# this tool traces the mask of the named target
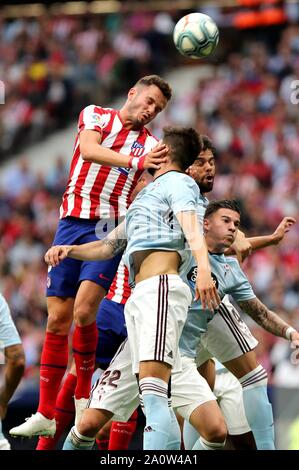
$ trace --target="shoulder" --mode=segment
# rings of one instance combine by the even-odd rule
[[[82,113],[90,115],[93,114],[97,115],[110,114],[108,115],[115,114],[117,111],[115,109],[111,108],[105,108],[98,105],[92,104],[91,104],[82,109]]]

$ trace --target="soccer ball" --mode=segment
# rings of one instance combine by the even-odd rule
[[[174,43],[179,52],[183,55],[194,59],[207,56],[212,53],[218,43],[219,37],[219,31],[217,26],[213,19],[207,15],[200,13],[191,13],[181,18],[176,24],[173,33],[173,37]]]

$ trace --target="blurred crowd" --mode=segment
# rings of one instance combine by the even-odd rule
[[[166,111],[153,124],[152,128],[158,137],[164,124],[195,125],[199,132],[210,135],[217,150],[217,176],[212,198],[238,198],[242,207],[242,229],[250,236],[272,233],[284,216],[294,216],[298,222],[280,245],[253,254],[243,267],[260,299],[299,330],[299,114],[292,84],[299,79],[299,26],[291,25],[283,29],[276,43],[264,35],[257,41],[254,37],[234,46],[224,61],[212,66],[210,76],[201,80],[194,89],[186,87],[185,93],[173,98]],[[12,148],[24,130],[43,136],[46,129],[63,127],[67,120],[76,117],[83,106],[90,103],[111,104],[112,97],[125,91],[140,76],[147,73],[163,73],[171,65],[169,44],[174,16],[163,14],[130,15],[121,25],[117,14],[104,20],[72,18],[41,19],[32,21],[20,20],[0,25],[0,68],[7,78],[6,105],[0,107],[1,150]],[[44,176],[34,173],[24,158],[1,173],[0,212],[0,289],[10,304],[15,321],[24,341],[27,361],[26,378],[38,378],[38,364],[46,320],[46,302],[45,297],[46,271],[43,256],[52,241],[58,218],[58,211],[68,172],[63,158],[57,158],[52,171]],[[259,340],[258,355],[273,384],[299,388],[299,370],[289,359],[292,352],[287,342],[264,332],[247,318],[247,322]]]
[[[0,20],[0,74],[5,86],[5,107],[0,106],[0,155],[6,156],[11,152],[22,147],[23,143],[40,139],[53,130],[63,128],[84,106],[93,102],[108,103],[112,97],[127,90],[140,76],[152,73],[158,73],[170,63],[170,32],[175,24],[171,16],[160,13],[136,13],[125,16],[120,14],[87,17],[67,16],[39,17],[35,19]]]

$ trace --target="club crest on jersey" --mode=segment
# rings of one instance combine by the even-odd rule
[[[131,155],[133,155],[137,157],[142,155],[144,151],[144,145],[136,141],[134,141],[131,147]]]

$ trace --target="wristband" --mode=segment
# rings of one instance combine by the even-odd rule
[[[291,333],[297,331],[292,327],[288,327],[285,333],[285,336],[287,340],[291,341]]]
[[[135,170],[144,170],[144,164],[145,156],[141,157],[131,157],[129,160],[128,165],[129,163],[129,168],[131,168]]]

